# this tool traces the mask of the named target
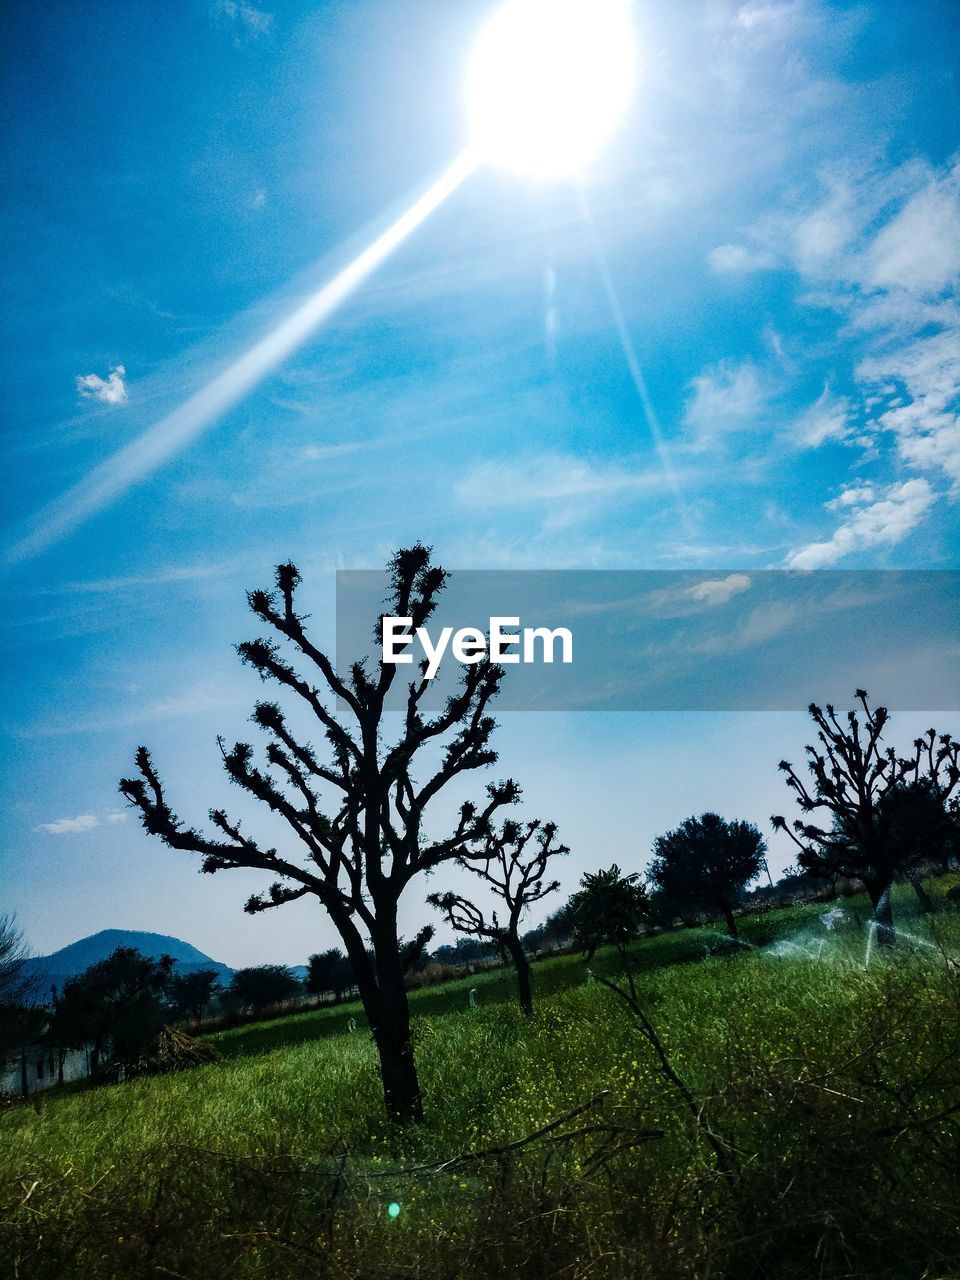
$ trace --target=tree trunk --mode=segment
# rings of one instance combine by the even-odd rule
[[[891,883],[872,879],[866,885],[873,909],[873,916],[876,927],[876,941],[878,946],[890,947],[894,945],[896,938],[892,912]]]
[[[907,873],[907,877],[913,888],[917,897],[922,912],[928,914],[934,912],[934,904],[924,887],[922,881],[922,877],[919,871],[912,870]]]
[[[379,998],[377,1016],[371,1022],[379,1056],[386,1112],[389,1118],[403,1125],[419,1124],[423,1119],[422,1100],[410,1034],[409,1011],[398,956],[395,974],[378,972]]]
[[[739,936],[732,907],[729,903],[723,903],[723,909],[727,925],[728,934],[731,939],[738,940]]]
[[[358,983],[362,1000],[378,1050],[386,1113],[390,1119],[404,1125],[419,1124],[423,1119],[422,1100],[410,1031],[409,1009],[395,921],[388,918],[381,925],[373,939],[376,962],[376,975],[368,971]]]
[[[523,949],[522,944],[518,938],[510,938],[507,942],[507,947],[516,972],[519,1001],[522,1012],[527,1016],[531,1016],[533,1011],[531,983],[531,967]]]

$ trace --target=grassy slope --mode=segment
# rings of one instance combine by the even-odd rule
[[[951,1232],[960,1228],[954,1121],[938,1114],[960,1101],[958,984],[940,951],[914,942],[863,971],[864,936],[855,919],[828,936],[819,920],[824,908],[805,908],[744,920],[745,945],[732,952],[719,934],[701,929],[659,936],[636,945],[641,1001],[711,1124],[735,1150],[743,1171],[735,1187],[719,1177],[708,1144],[623,1007],[600,983],[587,984],[581,958],[552,958],[536,964],[537,1016],[528,1024],[515,1008],[509,973],[493,972],[413,994],[415,1036],[429,1122],[415,1133],[396,1134],[384,1123],[373,1046],[356,1008],[344,1007],[236,1029],[215,1037],[225,1061],[182,1074],[65,1095],[0,1116],[0,1214],[21,1276],[404,1275],[468,1277],[500,1274],[650,1276],[712,1276],[948,1276]],[[623,1127],[663,1129],[664,1135],[604,1164],[590,1163],[603,1134],[532,1149],[517,1158],[480,1160],[457,1172],[402,1174],[401,1169],[518,1139],[603,1091],[606,1096],[588,1118]],[[960,915],[946,912],[933,918],[934,941],[949,955],[960,955]],[[902,892],[896,905],[909,933],[930,944],[927,921],[909,916],[911,896]],[[768,945],[778,937],[800,948],[778,958]],[[383,1210],[394,1197],[403,1207],[395,1222]],[[866,904],[854,900],[843,908],[864,918]],[[467,1009],[469,987],[478,988],[479,1008]],[[596,957],[597,973],[614,966],[608,955]],[[820,962],[805,957],[823,940]]]

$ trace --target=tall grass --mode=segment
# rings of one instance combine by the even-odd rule
[[[60,1095],[0,1116],[0,1242],[13,1276],[48,1277],[384,1277],[707,1277],[852,1277],[918,1280],[956,1274],[960,1261],[960,978],[949,960],[960,953],[960,915],[908,920],[914,941],[864,967],[863,905],[853,902],[844,925],[826,935],[818,907],[752,919],[736,949],[707,929],[653,937],[635,947],[638,996],[678,1074],[697,1100],[700,1116],[692,1117],[623,1003],[570,956],[537,963],[535,1018],[526,1021],[516,1007],[509,972],[497,972],[416,993],[411,1006],[428,1123],[402,1132],[384,1122],[374,1048],[364,1027],[345,1029],[356,1008],[329,1009],[219,1034],[222,1061],[176,1075]],[[734,1177],[718,1166],[706,1129],[731,1153]],[[617,959],[608,953],[593,962],[597,974],[616,974]],[[561,1125],[513,1150],[503,1150],[559,1120]],[[478,989],[479,1007],[467,1008],[469,987]]]

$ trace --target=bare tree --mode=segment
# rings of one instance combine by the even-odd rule
[[[458,932],[495,942],[510,958],[516,971],[520,1006],[526,1015],[533,1014],[530,967],[519,933],[520,924],[529,906],[558,889],[559,881],[543,883],[549,859],[570,852],[566,846],[555,843],[556,825],[535,819],[524,825],[507,819],[498,830],[491,829],[478,849],[461,855],[459,862],[489,884],[495,896],[502,900],[507,910],[502,921],[495,910],[488,921],[482,909],[467,899],[451,892],[429,895],[427,902],[445,913],[450,925]]]
[[[923,786],[929,795],[945,806],[960,780],[960,745],[951,736],[932,729],[913,742],[913,754],[905,758],[881,742],[890,715],[885,707],[870,708],[866,691],[855,691],[861,710],[849,710],[844,724],[829,703],[824,709],[812,703],[809,710],[817,728],[820,747],[806,746],[812,786],[803,781],[789,761],[779,762],[804,814],[822,811],[829,819],[829,827],[798,819],[789,828],[783,816],[773,816],[774,828],[785,831],[797,846],[799,867],[815,875],[842,875],[862,879],[873,906],[879,944],[892,944],[895,936],[889,890],[897,876],[910,870],[918,855],[914,843],[895,837],[895,828],[887,818],[895,798],[906,787]]]
[[[24,942],[22,933],[13,914],[0,914],[0,1006],[18,1006],[28,999],[34,982],[25,968],[29,953]]]
[[[26,963],[30,955],[15,917],[11,914],[0,914],[0,1068],[4,1065],[7,1055],[36,1031],[37,1015],[34,1009],[36,980]]]
[[[258,844],[221,807],[210,811],[215,837],[184,826],[169,805],[149,752],[142,746],[135,757],[141,777],[121,780],[120,790],[140,811],[144,828],[172,847],[201,854],[205,872],[254,867],[277,877],[266,893],[250,898],[245,909],[257,913],[312,894],[326,909],[344,944],[378,1050],[387,1115],[407,1124],[422,1119],[422,1103],[411,1039],[402,950],[398,932],[398,903],[412,879],[449,861],[486,836],[493,813],[517,798],[518,789],[512,780],[488,784],[484,803],[464,802],[451,832],[433,840],[424,834],[424,816],[431,802],[459,775],[493,764],[497,757],[489,742],[495,725],[486,708],[498,690],[504,671],[486,659],[465,667],[458,690],[435,716],[424,715],[422,706],[429,684],[422,664],[407,685],[404,711],[394,745],[385,745],[385,707],[398,667],[381,661],[372,673],[361,659],[343,676],[309,638],[294,603],[301,576],[293,564],[277,567],[275,590],[249,592],[248,605],[277,638],[252,640],[237,647],[242,661],[298,698],[318,721],[330,749],[324,758],[295,736],[278,704],[258,702],[251,719],[268,735],[266,770],[255,765],[253,746],[239,742],[223,756],[229,779],[277,814],[300,847],[300,857]],[[447,573],[431,563],[430,550],[420,545],[398,551],[390,563],[389,615],[411,618],[413,628],[422,627],[433,613]],[[283,641],[308,665],[313,679],[302,676],[280,652]],[[419,780],[414,771],[418,760],[426,775]],[[340,700],[336,714],[327,706],[330,699]]]

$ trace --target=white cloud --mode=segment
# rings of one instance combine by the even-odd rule
[[[960,174],[959,166],[944,179],[935,178],[910,199],[895,217],[878,232],[866,254],[866,282],[872,287],[886,290],[901,289],[913,294],[936,295],[955,282],[960,272]]]
[[[808,570],[824,568],[834,564],[852,552],[900,542],[916,527],[936,498],[928,482],[921,477],[889,486],[880,498],[876,498],[871,489],[848,490],[831,504],[834,510],[847,507],[851,513],[829,540],[811,544],[787,557],[787,564],[790,568]]]
[[[707,261],[711,271],[719,275],[747,274],[758,271],[771,269],[777,266],[778,260],[775,254],[765,248],[753,248],[740,244],[729,243],[718,245],[707,253]]]
[[[824,506],[843,520],[831,537],[794,552],[787,562],[805,568],[834,563],[853,552],[898,542],[920,522],[937,498],[937,481],[948,479],[954,496],[960,495],[960,309],[955,288],[960,278],[960,164],[956,158],[939,168],[920,158],[888,169],[838,165],[820,175],[821,191],[814,201],[747,229],[745,239],[792,265],[811,288],[801,302],[839,315],[836,350],[844,356],[854,347],[851,365],[828,377],[820,397],[794,420],[789,433],[798,448],[816,448],[830,441],[861,446],[866,452],[861,462],[875,462],[902,483],[874,486],[861,480]],[[688,415],[706,420],[712,387],[699,387]],[[853,389],[842,396],[831,392],[832,382],[852,376]]]
[[[828,501],[825,505],[826,509],[836,511],[873,502],[875,497],[875,491],[871,486],[867,486],[846,488],[837,498]]]
[[[802,275],[816,278],[827,272],[834,274],[839,270],[841,257],[852,241],[858,229],[858,220],[854,196],[846,183],[837,184],[830,196],[812,211],[795,222],[792,229],[792,252],[796,264]]]
[[[722,361],[706,369],[690,381],[692,395],[687,405],[684,422],[700,438],[749,429],[754,426],[766,402],[767,395],[753,361],[747,360],[741,363]]]
[[[102,403],[115,406],[125,404],[129,398],[124,380],[126,371],[123,365],[116,365],[105,380],[95,374],[79,375],[76,379],[77,392],[84,398],[95,399]]]
[[[685,592],[688,597],[712,607],[724,604],[736,596],[748,590],[753,582],[748,575],[740,573],[731,573],[724,578],[707,580],[699,583]]]
[[[835,396],[830,389],[829,384],[825,384],[821,395],[796,421],[791,432],[798,446],[805,448],[816,448],[830,440],[845,442],[849,440],[852,430],[850,401],[845,397]]]
[[[126,821],[128,817],[128,813],[118,812],[114,812],[106,815],[106,823],[114,824]]]
[[[64,817],[47,823],[42,823],[35,827],[35,831],[42,832],[53,835],[74,834],[87,831],[99,825],[99,819],[93,814],[84,814],[71,818]]]
[[[957,410],[960,399],[960,325],[864,359],[857,368],[857,376],[868,386],[879,390],[878,402],[882,409],[876,420],[879,427],[893,434],[901,461],[919,471],[942,471],[951,481],[955,489],[960,489],[960,415]]]
[[[257,210],[261,208],[266,204],[267,198],[267,194],[264,188],[257,188],[250,198],[249,203],[250,208]]]

